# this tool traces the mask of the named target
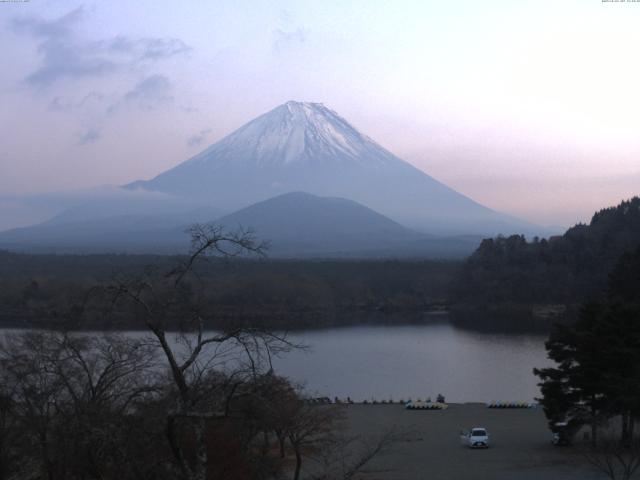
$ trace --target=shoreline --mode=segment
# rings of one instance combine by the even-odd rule
[[[286,323],[262,324],[262,322],[246,322],[247,327],[297,334],[363,327],[375,327],[386,328],[420,326],[431,326],[441,324],[449,325],[462,331],[486,334],[495,334],[515,336],[526,335],[547,336],[550,330],[546,328],[520,328],[513,326],[506,326],[502,323],[495,325],[480,324],[476,325],[458,321],[452,317],[451,312],[435,312],[415,310],[405,310],[392,312],[368,311],[358,311],[357,316],[368,316],[364,320],[336,321],[318,324],[304,324]],[[121,324],[71,325],[62,321],[4,320],[0,318],[0,330],[37,330],[92,332],[139,332],[146,331],[144,326],[133,325],[129,322]],[[206,331],[214,331],[224,328],[225,324],[234,322],[230,318],[228,322],[222,322],[217,326],[206,327]],[[177,333],[177,330],[169,329],[168,332]]]

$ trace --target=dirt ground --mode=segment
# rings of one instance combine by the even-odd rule
[[[390,452],[373,460],[365,477],[369,480],[377,479],[404,480],[409,479],[486,480],[519,479],[523,480],[552,479],[587,480],[604,478],[586,462],[578,447],[556,447],[551,444],[551,435],[542,409],[489,409],[483,404],[453,404],[445,411],[407,411],[400,405],[357,405],[346,406],[347,425],[351,434],[374,438],[392,427],[409,432],[404,439],[393,446]],[[491,445],[489,449],[472,450],[462,445],[460,439],[460,430],[467,430],[473,427],[484,427],[489,431]]]

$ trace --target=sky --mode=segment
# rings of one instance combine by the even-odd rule
[[[339,113],[362,132],[423,171],[485,205],[542,225],[566,226],[589,219],[594,211],[640,193],[640,64],[636,59],[640,36],[640,2],[610,2],[599,0],[320,1],[164,1],[152,0],[92,2],[30,0],[0,3],[0,198],[124,183],[151,177],[187,159],[255,117],[289,100],[320,102]]]

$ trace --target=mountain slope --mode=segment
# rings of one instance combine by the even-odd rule
[[[351,200],[333,197],[320,197],[300,192],[293,192],[260,202],[221,218],[215,221],[228,229],[251,228],[258,239],[268,240],[270,247],[268,253],[270,257],[343,258],[405,258],[409,257],[434,258],[461,258],[470,254],[480,241],[481,237],[440,237],[424,234],[411,230],[368,208]]]
[[[271,243],[270,254],[293,256],[297,254],[311,255],[313,254],[364,253],[368,251],[389,253],[398,248],[406,247],[411,243],[426,236],[410,230],[374,211],[355,202],[340,198],[319,197],[300,192],[292,192],[258,203],[221,218],[217,222],[232,230],[240,227],[253,229],[258,238],[267,240]]]
[[[283,193],[301,191],[322,196],[349,198],[410,227],[431,233],[476,233],[489,234],[536,231],[535,226],[489,209],[448,187],[394,155],[357,130],[341,117],[321,104],[288,102],[255,119],[192,158],[148,181],[140,181],[127,185],[127,189],[142,189],[202,199],[223,210],[232,211]]]
[[[186,223],[185,219],[179,221],[165,217],[158,217],[138,215],[120,215],[110,217],[82,220],[64,221],[56,219],[37,225],[9,230],[0,233],[0,248],[33,253],[184,253],[188,246],[188,238],[180,226]]]
[[[51,219],[36,225],[12,229],[0,233],[0,248],[33,252],[81,253],[183,253],[188,247],[188,236],[184,233],[187,224],[210,222],[221,215],[221,211],[211,208],[203,207],[187,209],[190,205],[156,202],[159,207],[151,209],[152,213],[145,213],[149,210],[145,204],[130,202],[126,205],[120,201],[89,201],[84,204],[69,208]],[[125,213],[128,209],[132,213]]]

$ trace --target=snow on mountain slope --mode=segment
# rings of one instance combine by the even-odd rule
[[[335,112],[318,103],[288,102],[258,117],[190,159],[148,181],[130,183],[126,188],[156,191],[198,199],[222,210],[232,211],[287,192],[300,191],[321,196],[346,198],[360,203],[408,227],[431,233],[448,234],[472,233],[493,234],[535,231],[535,226],[489,209],[450,188],[397,157],[358,131]]]
[[[349,125],[345,120],[322,104],[314,103],[302,103],[290,101],[253,120],[190,160],[184,165],[207,164],[214,158],[217,166],[227,163],[245,163],[259,168],[286,164],[322,161],[338,163],[348,161],[359,163],[366,161],[370,165],[398,162],[394,156]]]

